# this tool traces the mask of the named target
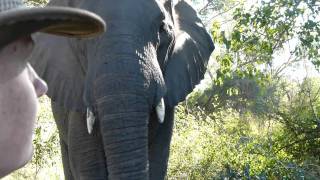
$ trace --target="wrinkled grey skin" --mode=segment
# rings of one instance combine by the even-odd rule
[[[37,45],[32,57],[33,65],[38,73],[46,80],[49,86],[48,96],[53,100],[53,111],[60,135],[63,161],[66,179],[135,179],[139,180],[148,179],[164,179],[166,174],[173,123],[174,107],[188,95],[204,76],[208,59],[214,48],[212,41],[195,12],[188,3],[182,0],[174,4],[169,0],[92,0],[88,1],[74,0],[52,0],[49,5],[69,6],[78,7],[92,11],[100,15],[107,22],[107,32],[99,37],[87,40],[71,39],[41,34],[34,37]],[[88,134],[86,124],[86,115],[87,107],[92,111],[96,119],[92,135]],[[164,123],[160,124],[155,109],[162,97],[165,101],[165,116]]]

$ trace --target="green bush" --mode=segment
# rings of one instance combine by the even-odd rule
[[[197,119],[195,115],[186,113],[186,107],[181,105],[177,109],[174,131],[169,164],[168,179],[222,179],[226,178],[243,179],[302,179],[306,177],[309,179],[316,179],[316,174],[308,172],[307,168],[296,160],[293,155],[285,151],[276,151],[274,146],[284,142],[275,140],[284,133],[282,124],[273,120],[267,121],[263,121],[250,114],[241,115],[234,110],[230,109],[221,112],[217,118],[205,121],[201,119]]]
[[[48,0],[24,0],[25,3],[30,6],[37,6],[37,7],[41,6],[45,6],[48,2]]]

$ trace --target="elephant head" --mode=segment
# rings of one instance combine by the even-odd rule
[[[139,0],[135,1],[129,0],[97,0],[93,1],[73,0],[52,0],[48,5],[72,6],[89,10],[99,14],[107,23],[107,32],[98,38],[82,40],[78,39],[69,39],[42,34],[38,34],[35,38],[37,46],[31,58],[34,66],[38,73],[47,81],[49,88],[48,95],[51,99],[65,108],[81,112],[92,111],[100,126],[93,131],[100,131],[106,159],[108,175],[111,179],[124,179],[132,177],[139,179],[148,179],[149,168],[148,145],[148,125],[152,119],[151,115],[157,108],[159,122],[163,117],[162,109],[171,110],[188,95],[204,76],[210,55],[214,48],[212,40],[192,7],[184,0],[173,2],[169,0]],[[172,116],[166,114],[164,120],[165,121]]]

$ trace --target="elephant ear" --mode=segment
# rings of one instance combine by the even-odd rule
[[[47,82],[48,86],[48,90],[47,95],[55,102],[63,107],[73,110],[78,111],[82,111],[86,110],[85,106],[83,102],[84,81],[85,77],[84,72],[84,65],[81,65],[80,58],[76,56],[72,47],[71,40],[67,38],[40,33],[38,33],[33,36],[35,43],[35,47],[33,52],[30,57],[30,62],[38,74]],[[82,56],[78,54],[78,52],[77,55]]]
[[[168,61],[164,74],[164,76],[167,88],[167,92],[166,101],[168,105],[172,107],[183,101],[186,97],[203,78],[206,71],[206,67],[211,54],[214,49],[214,45],[211,38],[201,21],[198,17],[196,11],[191,6],[191,5],[184,0],[179,0],[174,6],[173,12],[175,28],[175,44],[171,56]]]

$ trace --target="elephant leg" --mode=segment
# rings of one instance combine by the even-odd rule
[[[86,113],[80,113],[72,112],[69,116],[69,152],[71,153],[69,157],[70,163],[72,163],[75,168],[76,174],[76,179],[87,180],[105,180],[108,176],[106,164],[106,159],[103,146],[101,134],[99,130],[98,123],[95,124],[92,134],[88,134],[86,122]]]
[[[69,180],[76,179],[83,180],[88,179],[92,180],[99,179],[107,179],[107,175],[106,160],[102,143],[101,139],[101,135],[98,129],[99,124],[97,122],[91,135],[88,134],[86,123],[86,114],[84,113],[69,111],[67,113],[60,107],[54,105],[52,106],[55,118],[64,115],[65,119],[67,119],[67,122],[64,121],[62,122],[57,119],[57,125],[60,126],[59,130],[59,134],[62,134],[63,143],[65,143],[61,147],[63,153],[62,156],[63,162],[64,164],[65,178]]]
[[[155,180],[163,180],[165,177],[167,172],[167,168],[170,148],[170,144],[172,135],[173,127],[174,112],[174,108],[166,108],[165,114],[166,113],[164,122],[165,123],[161,124],[158,122],[156,112],[152,113],[149,126],[149,155],[150,179]]]
[[[74,180],[74,177],[73,177],[69,163],[68,147],[66,143],[65,142],[60,140],[61,152],[62,156],[62,160],[64,171],[64,175],[66,180]]]
[[[68,112],[63,108],[58,105],[52,101],[52,110],[53,114],[58,130],[59,134],[61,151],[63,167],[64,171],[64,175],[66,180],[73,180],[75,179],[72,174],[70,165],[69,161],[68,144]]]

